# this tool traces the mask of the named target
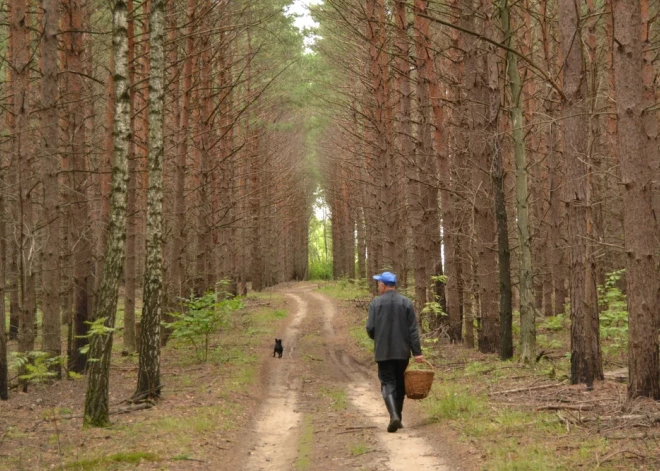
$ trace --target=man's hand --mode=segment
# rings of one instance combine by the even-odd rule
[[[421,363],[425,360],[424,359],[423,355],[418,355],[420,356],[414,356],[415,362],[420,363]]]

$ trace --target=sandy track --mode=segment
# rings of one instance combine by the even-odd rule
[[[243,469],[247,471],[286,471],[295,469],[299,451],[299,442],[304,413],[312,414],[318,423],[328,423],[330,430],[315,436],[312,455],[327,459],[314,461],[303,469],[324,470],[371,469],[381,471],[407,471],[413,469],[449,471],[449,467],[415,426],[407,427],[394,434],[386,433],[388,417],[374,377],[374,371],[359,364],[347,353],[344,344],[349,340],[334,333],[338,312],[333,301],[319,293],[311,292],[311,285],[288,286],[282,292],[294,302],[296,307],[293,319],[283,335],[285,351],[284,359],[270,362],[266,384],[266,398],[258,410],[246,444],[249,448]],[[318,397],[302,392],[303,386],[303,370],[307,376],[306,383],[332,384],[335,389],[345,391],[350,406],[345,415],[350,418],[340,422],[336,418],[336,413],[318,408]],[[360,461],[345,452],[347,443],[338,444],[338,440],[353,440],[345,432],[345,428],[352,425],[365,429],[361,438],[374,445],[368,457]],[[316,334],[320,335],[322,344],[316,352],[325,358],[311,368],[303,359],[309,353],[298,348],[302,337]],[[324,455],[327,449],[333,450],[329,455]]]
[[[405,428],[393,434],[387,433],[385,429],[388,419],[382,397],[373,387],[373,383],[365,379],[365,371],[345,354],[334,352],[330,356],[338,367],[344,371],[350,381],[347,387],[348,396],[352,403],[376,428],[376,435],[385,453],[382,463],[391,471],[407,471],[413,469],[444,471],[449,471],[449,467],[444,463],[426,440],[410,429]],[[333,320],[335,316],[335,304],[326,297],[318,293],[313,293],[312,296],[320,302],[323,309],[324,325],[324,332],[331,342],[334,337]]]
[[[286,295],[295,301],[297,308],[293,318],[283,338],[283,342],[286,348],[282,361],[274,361],[269,373],[269,385],[268,396],[258,411],[253,429],[256,434],[252,449],[249,453],[245,465],[245,471],[273,470],[287,470],[292,469],[292,464],[295,460],[297,451],[296,444],[302,418],[297,410],[300,381],[293,373],[297,341],[300,335],[300,324],[307,314],[307,302],[291,292]]]

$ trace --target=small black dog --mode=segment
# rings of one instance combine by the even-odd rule
[[[279,358],[283,358],[282,357],[283,352],[282,339],[275,339],[275,343],[273,356],[274,358],[277,353],[279,356]]]

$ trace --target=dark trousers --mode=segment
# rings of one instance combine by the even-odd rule
[[[390,360],[377,362],[378,366],[378,376],[381,383],[381,391],[384,398],[393,393],[396,400],[402,403],[405,397],[405,390],[404,373],[408,365],[409,361],[408,359],[404,360]]]

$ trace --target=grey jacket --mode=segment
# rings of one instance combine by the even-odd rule
[[[409,359],[412,351],[413,355],[417,356],[422,354],[417,321],[412,302],[407,298],[395,291],[389,291],[371,300],[369,308],[369,314],[366,327],[369,337],[375,341],[374,353],[376,362],[388,360]]]

